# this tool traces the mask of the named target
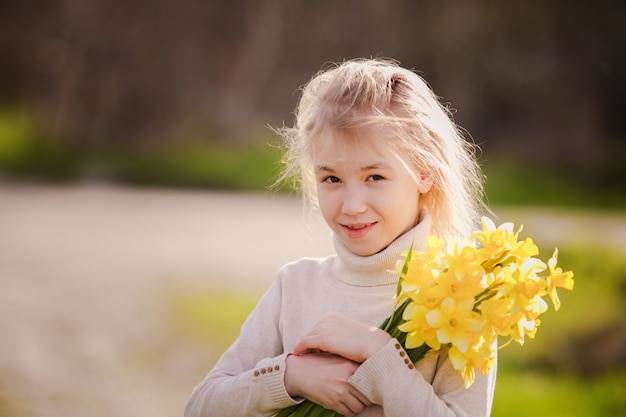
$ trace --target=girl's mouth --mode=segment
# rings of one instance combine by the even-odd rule
[[[349,238],[354,239],[362,238],[370,232],[376,224],[375,222],[373,223],[369,223],[347,224],[341,225],[345,233]]]

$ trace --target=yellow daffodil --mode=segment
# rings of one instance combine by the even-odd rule
[[[431,283],[431,285],[426,285],[417,291],[412,292],[405,294],[409,298],[415,303],[423,306],[430,310],[435,309],[445,297],[445,294],[438,285],[435,285]]]
[[[505,223],[497,227],[495,225],[492,220],[486,217],[483,217],[482,222],[482,231],[478,231],[474,233],[474,236],[482,246],[481,253],[488,254],[491,256],[496,256],[504,252],[509,251],[517,244],[517,234],[513,232],[513,223]]]
[[[478,273],[483,273],[483,269],[479,262],[478,250],[469,242],[455,242],[452,246],[451,252],[444,254],[443,260],[446,265],[446,269],[455,274],[459,279],[466,275],[472,275]]]
[[[475,378],[475,369],[477,369],[483,374],[487,374],[495,360],[495,348],[492,343],[485,342],[475,346],[471,349],[464,353],[454,346],[450,347],[448,355],[454,368],[461,373],[465,387],[471,386]]]
[[[410,292],[421,288],[429,282],[433,280],[439,275],[440,271],[438,260],[444,244],[443,240],[434,236],[427,237],[427,250],[424,252],[411,251],[410,258],[408,253],[404,254],[405,261],[399,261],[397,265],[397,272],[401,279],[401,284],[404,292]]]
[[[511,329],[510,335],[512,339],[519,343],[521,345],[523,345],[525,340],[525,335],[532,339],[536,336],[537,329],[540,324],[540,319],[534,319],[528,320],[523,315],[520,319],[515,322]]]
[[[558,249],[555,250],[552,256],[548,261],[548,265],[550,273],[547,278],[547,289],[548,295],[552,301],[556,311],[560,310],[560,300],[557,292],[557,288],[562,288],[570,290],[573,290],[574,285],[573,274],[571,271],[563,272],[562,269],[556,266],[558,254]]]
[[[481,322],[477,319],[478,313],[473,311],[474,303],[473,299],[465,300],[457,303],[453,298],[446,298],[441,303],[440,308],[429,311],[425,317],[428,324],[436,330],[437,338],[440,343],[444,344],[451,343],[455,346],[462,352],[466,352],[469,347],[471,333],[481,332],[482,328]]]
[[[480,313],[487,321],[496,334],[503,336],[508,336],[514,318],[511,312],[511,300],[501,297],[495,297],[479,305]]]
[[[483,289],[483,274],[469,272],[465,274],[460,274],[456,271],[449,270],[440,275],[437,280],[437,285],[430,291],[438,294],[440,299],[451,298],[458,301],[465,300],[474,300],[475,295]]]
[[[511,250],[511,255],[519,259],[522,259],[530,257],[537,256],[539,252],[537,247],[531,238],[527,238],[523,241],[517,242],[515,246]]]
[[[405,310],[403,317],[406,321],[402,324],[398,326],[398,329],[407,334],[405,347],[409,349],[415,348],[425,344],[436,350],[440,349],[441,345],[438,341],[436,331],[433,327],[429,326],[425,318],[426,314],[429,310],[425,306],[414,303],[410,303]]]

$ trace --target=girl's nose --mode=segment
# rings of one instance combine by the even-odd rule
[[[365,197],[362,192],[356,189],[348,188],[345,191],[343,198],[342,213],[349,215],[356,215],[361,213],[365,211],[367,207]]]

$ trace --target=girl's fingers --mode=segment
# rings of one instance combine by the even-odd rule
[[[294,346],[294,351],[292,352],[296,355],[299,355],[307,353],[317,353],[328,352],[328,350],[323,347],[322,344],[315,335],[309,335],[304,337]]]
[[[361,413],[365,408],[367,406],[371,404],[366,398],[364,402],[360,397],[363,397],[360,393],[359,396],[355,396],[353,390],[350,390],[350,392],[353,396],[348,397],[344,399],[343,404],[346,408],[350,410],[353,415]]]
[[[321,319],[312,331],[301,339],[294,347],[294,354],[299,355],[304,353],[319,352],[327,352],[335,354],[359,363],[363,362],[387,343],[391,336],[387,333],[371,325],[356,321],[337,314],[329,314]]]
[[[368,406],[372,404],[370,400],[364,395],[354,387],[350,386],[349,390],[352,395],[356,398],[357,398],[359,402],[365,406]]]

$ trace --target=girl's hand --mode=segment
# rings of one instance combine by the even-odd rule
[[[336,355],[321,353],[311,353],[298,356],[290,355],[287,358],[285,376],[285,386],[291,397],[303,397],[328,409],[334,410],[341,415],[351,417],[363,411],[371,402],[347,382],[358,368],[359,364]]]
[[[318,352],[325,352],[334,354],[358,363],[362,363],[385,345],[392,338],[389,334],[378,328],[346,317],[335,313],[331,313],[322,318],[310,333],[303,337],[294,348],[294,354],[299,355],[303,353]]]

